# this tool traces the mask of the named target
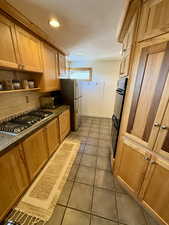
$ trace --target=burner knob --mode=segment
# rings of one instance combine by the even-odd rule
[[[22,131],[21,128],[16,128],[12,131],[15,133],[20,133]]]

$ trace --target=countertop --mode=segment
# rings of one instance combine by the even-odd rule
[[[3,153],[4,150],[13,145],[19,142],[24,138],[31,135],[34,132],[38,129],[42,127],[46,124],[51,120],[55,118],[64,111],[70,107],[66,105],[62,105],[64,106],[60,106],[55,109],[51,110],[46,110],[54,113],[52,114],[46,118],[38,122],[30,127],[26,129],[20,133],[14,136],[6,134],[0,134],[0,153]]]

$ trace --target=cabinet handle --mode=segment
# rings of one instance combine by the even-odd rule
[[[156,161],[152,160],[151,163],[152,165],[156,164]]]
[[[150,161],[150,159],[147,155],[146,157],[145,155],[144,160]]]
[[[165,129],[163,130],[168,129],[168,127],[164,125],[163,126],[162,124],[161,129]]]
[[[22,65],[20,64],[18,64],[18,69],[21,70],[22,69]]]
[[[160,127],[160,124],[156,122],[154,124],[155,127]]]
[[[24,65],[22,63],[22,71],[24,69]]]

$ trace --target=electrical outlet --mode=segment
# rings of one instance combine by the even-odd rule
[[[29,96],[24,97],[26,98],[26,103],[29,103]]]

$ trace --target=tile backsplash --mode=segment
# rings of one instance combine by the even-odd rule
[[[10,93],[0,94],[0,121],[1,121],[15,115],[17,115],[24,112],[32,110],[39,107],[40,106],[39,99],[39,98],[42,94],[35,92],[24,92],[22,93]]]
[[[42,93],[28,91],[28,92],[8,93],[0,93],[0,121],[10,118],[12,116],[18,115],[18,114],[26,112],[39,107],[40,106],[39,97],[44,94],[40,94]],[[32,73],[12,71],[0,70],[0,81],[2,81],[8,79],[16,79],[20,80],[25,79],[31,79],[35,80],[41,75],[34,73]]]

